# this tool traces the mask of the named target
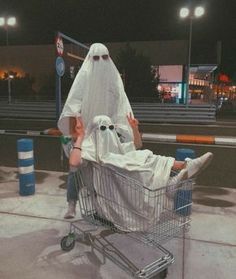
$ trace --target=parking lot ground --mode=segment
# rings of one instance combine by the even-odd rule
[[[0,259],[0,278],[9,279],[40,279],[44,278],[51,279],[78,279],[127,279],[132,277],[111,261],[92,248],[90,244],[86,239],[77,241],[74,249],[69,252],[62,251],[60,245],[61,238],[68,234],[70,222],[63,219],[66,208],[66,203],[65,199],[66,191],[65,187],[66,173],[36,170],[36,194],[29,196],[19,196],[19,182],[17,176],[17,169],[1,166],[0,171]],[[220,279],[224,278],[235,279],[236,269],[235,261],[236,255],[236,236],[235,232],[236,224],[236,189],[221,187],[212,187],[196,185],[193,192],[193,204],[191,229],[185,236],[184,241],[181,237],[170,240],[165,246],[175,255],[175,262],[168,269],[167,279]],[[126,253],[131,261],[136,257],[137,250],[130,244],[124,241],[120,243],[121,250],[127,248]],[[110,242],[115,241],[116,237],[105,230],[100,231]],[[153,255],[143,249],[141,256],[145,259]],[[76,218],[80,218],[80,213],[78,209]]]

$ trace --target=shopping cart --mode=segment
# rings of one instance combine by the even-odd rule
[[[74,248],[76,240],[81,237],[90,241],[92,249],[96,249],[102,253],[104,257],[108,257],[114,262],[137,278],[154,278],[156,275],[159,278],[165,278],[167,274],[168,266],[174,262],[174,255],[163,246],[167,241],[176,237],[188,230],[190,226],[190,221],[192,198],[191,194],[192,192],[193,181],[189,179],[181,182],[176,185],[172,185],[152,190],[142,184],[138,181],[128,176],[128,173],[118,172],[109,167],[91,163],[85,168],[90,170],[90,175],[83,176],[83,171],[79,171],[75,173],[75,182],[79,189],[79,206],[81,211],[82,219],[70,223],[70,233],[61,239],[61,249],[68,252]],[[135,254],[136,259],[132,259]]]

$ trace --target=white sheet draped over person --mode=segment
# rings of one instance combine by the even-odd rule
[[[89,122],[91,122],[96,115],[106,115],[110,117],[114,123],[119,124],[119,127],[122,131],[122,135],[133,137],[132,132],[128,124],[126,116],[129,112],[133,115],[131,107],[125,92],[122,80],[118,71],[109,54],[109,52],[105,45],[100,43],[96,43],[91,45],[90,49],[73,83],[69,93],[58,123],[58,126],[61,132],[66,136],[70,135],[69,122],[69,118],[81,116],[85,127],[86,128]]]
[[[125,93],[122,81],[119,73],[111,59],[107,48],[101,44],[93,44],[90,49],[80,70],[78,73],[70,91],[58,123],[58,126],[64,136],[71,136],[71,146],[69,158],[70,167],[78,167],[83,162],[89,161],[104,165],[129,176],[138,181],[143,185],[152,189],[166,186],[170,177],[171,168],[175,165],[175,168],[179,169],[180,173],[174,177],[177,182],[184,179],[188,173],[190,178],[204,168],[212,157],[212,154],[206,154],[196,159],[185,162],[176,162],[173,158],[153,154],[150,150],[135,151],[135,146],[139,146],[135,142],[135,134],[140,135],[137,129],[133,130],[132,123],[136,124],[137,120],[132,120],[133,114],[127,97]],[[128,220],[145,220],[145,224],[151,223],[152,218],[160,216],[154,212],[154,205],[147,205],[144,198],[140,197],[138,205],[135,205],[135,200],[131,201],[128,189],[125,185],[117,183],[115,179],[112,183],[116,185],[112,194],[114,199],[119,196],[119,202],[124,202],[128,217],[130,213],[133,218],[124,219],[120,224],[124,229],[129,224]],[[119,218],[120,216],[118,207],[105,207],[100,200],[99,208],[103,211],[106,218],[115,223],[117,223],[114,218]],[[77,120],[72,132],[70,125],[71,117]],[[133,230],[141,229],[136,222],[132,226]],[[99,191],[99,185],[95,183],[94,187]],[[122,134],[123,140],[119,139],[118,134]],[[137,208],[136,213],[130,209]],[[73,211],[75,208],[75,204],[73,204]]]
[[[96,211],[121,229],[126,230],[146,230],[160,217],[161,209],[158,205],[153,203],[154,200],[147,199],[143,186],[147,187],[151,190],[166,186],[169,180],[171,169],[174,163],[175,159],[171,157],[167,157],[153,154],[151,150],[135,150],[134,142],[121,143],[116,132],[116,124],[107,116],[96,116],[88,127],[87,134],[82,143],[82,160],[98,163],[100,165],[105,166],[113,170],[113,175],[110,176],[109,183],[103,183],[103,180],[98,178],[96,173],[94,173],[94,187],[97,194],[96,201]],[[135,188],[124,184],[124,180],[116,175],[117,172],[126,176],[133,180],[137,181]],[[125,183],[129,183],[128,179]]]
[[[140,135],[137,129],[130,126],[127,116],[133,117],[133,113],[127,97],[124,88],[120,75],[109,54],[108,50],[103,44],[95,43],[91,47],[73,83],[58,122],[58,127],[62,133],[62,145],[66,155],[68,158],[76,138],[75,127],[76,117],[82,117],[86,135],[86,130],[89,122],[93,120],[94,116],[101,115],[108,115],[116,125],[116,130],[119,134],[121,142],[126,142],[135,141],[136,147],[141,148],[141,140]],[[72,183],[68,183],[67,192],[68,210],[64,217],[65,218],[71,218],[75,216],[77,199],[75,185]],[[70,167],[69,176],[74,168]],[[83,171],[83,173],[87,173],[87,171]]]
[[[87,134],[82,143],[82,158],[91,161],[95,161],[95,162],[108,165],[112,167],[119,168],[120,171],[129,172],[133,177],[137,177],[146,186],[150,188],[157,188],[165,186],[169,180],[171,169],[173,166],[175,160],[173,157],[169,157],[153,154],[153,152],[149,150],[136,150],[133,141],[121,143],[116,132],[116,125],[107,115],[101,115],[94,118],[90,125],[88,127]]]

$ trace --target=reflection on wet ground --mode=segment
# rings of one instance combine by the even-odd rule
[[[193,201],[194,203],[208,206],[215,207],[230,207],[235,206],[235,203],[229,201],[218,199],[214,199],[206,197],[205,198],[201,198],[193,199]]]
[[[35,171],[35,180],[37,184],[39,184],[43,183],[46,178],[49,177],[49,174],[45,172],[37,171]]]
[[[194,187],[194,188],[193,192],[197,194],[201,193],[213,195],[226,195],[230,192],[228,190],[216,187],[203,187],[198,186]]]
[[[66,175],[62,175],[58,178],[64,181],[65,182],[61,184],[57,187],[64,189],[68,188],[67,187],[67,176],[69,175],[65,174]]]
[[[16,171],[5,171],[0,169],[0,183],[12,181],[16,181],[14,180],[18,179],[18,172]]]
[[[15,181],[19,179],[19,176],[18,171],[6,171],[0,170],[0,183],[6,182]],[[44,183],[45,179],[50,176],[49,175],[49,174],[45,172],[39,171],[35,171],[35,180],[37,184],[39,184]]]
[[[214,196],[227,195],[228,195],[231,193],[227,190],[222,188],[210,187],[206,187],[196,186],[193,191],[194,193],[193,202],[197,204],[214,207],[231,207],[235,206],[235,203],[227,200],[215,198]]]

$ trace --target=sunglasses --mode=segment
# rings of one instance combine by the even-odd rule
[[[108,127],[104,125],[102,125],[98,128],[102,131],[105,131],[107,128],[111,130],[114,130],[115,126],[114,128],[114,125],[109,125]]]
[[[108,60],[109,59],[109,55],[105,54],[106,55],[100,55],[102,56],[96,55],[94,55],[93,58],[94,61],[99,61],[101,56],[103,60]]]

